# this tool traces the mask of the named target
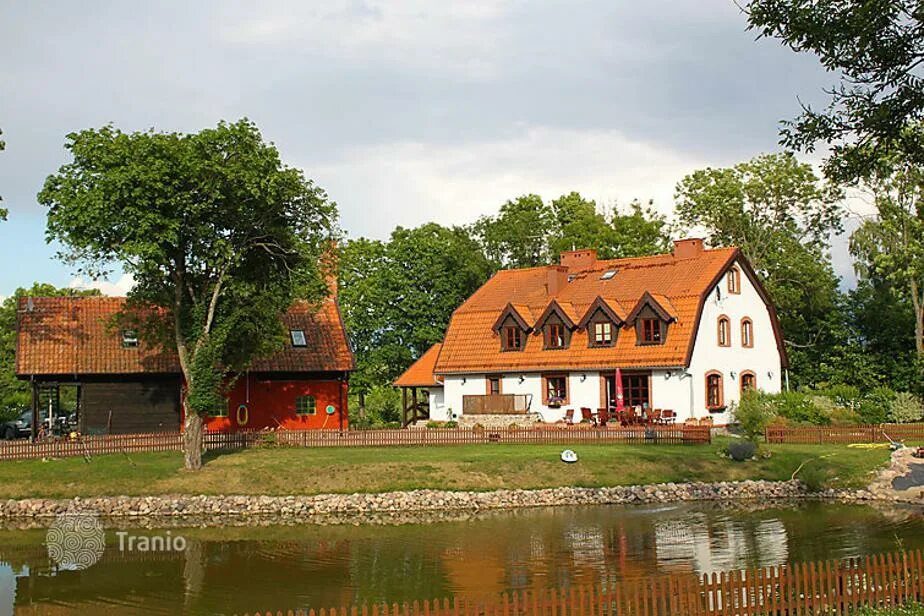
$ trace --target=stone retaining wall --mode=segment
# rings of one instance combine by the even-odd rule
[[[854,501],[881,498],[869,491],[833,490],[817,493],[808,492],[800,482],[745,481],[708,484],[700,483],[597,488],[561,488],[530,490],[503,490],[488,492],[462,492],[426,490],[377,494],[329,494],[313,496],[161,496],[10,500],[0,503],[0,519],[10,520],[48,518],[67,511],[96,511],[100,516],[117,518],[150,517],[185,517],[274,516],[284,518],[302,518],[309,522],[315,516],[368,515],[440,511],[472,512],[518,508],[585,505],[614,505],[701,501],[764,501],[811,498],[822,498]]]

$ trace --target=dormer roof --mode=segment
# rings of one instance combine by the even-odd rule
[[[578,328],[584,328],[597,311],[602,311],[616,326],[621,325],[626,321],[625,312],[622,306],[614,299],[607,299],[598,296],[590,305],[577,325]]]
[[[670,302],[668,298],[661,294],[653,294],[646,291],[636,304],[632,311],[626,318],[627,323],[634,323],[638,318],[640,313],[646,306],[653,310],[660,319],[666,322],[672,322],[677,320],[677,313]]]

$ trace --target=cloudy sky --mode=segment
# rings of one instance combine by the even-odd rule
[[[65,161],[64,138],[69,131],[111,123],[125,130],[194,131],[223,119],[251,118],[280,150],[284,160],[305,170],[339,204],[342,225],[350,236],[386,237],[395,225],[468,223],[521,193],[536,192],[549,199],[575,189],[603,204],[653,198],[658,208],[670,212],[675,182],[695,168],[731,164],[777,148],[777,121],[797,114],[799,101],[820,100],[822,88],[833,83],[812,57],[795,55],[772,41],[755,41],[733,0],[682,0],[551,2],[476,0],[449,3],[423,0],[292,2],[53,2],[37,0],[0,5],[0,124],[8,149],[0,154],[0,192],[11,218],[0,226],[0,297],[37,280],[69,285],[74,277],[44,241],[44,212],[34,199],[45,177]],[[116,293],[127,281],[116,279],[101,285]]]

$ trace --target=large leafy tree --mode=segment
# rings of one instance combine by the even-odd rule
[[[324,259],[335,231],[336,210],[323,191],[295,169],[284,166],[274,145],[265,143],[255,124],[243,119],[191,134],[146,132],[124,133],[109,126],[69,134],[65,145],[74,159],[48,178],[38,200],[48,208],[47,238],[62,243],[61,257],[91,276],[99,276],[115,262],[135,278],[125,318],[137,321],[142,335],[177,353],[186,386],[184,440],[186,467],[201,467],[202,416],[225,404],[222,387],[254,358],[277,348],[283,337],[280,315],[298,298],[319,298],[327,292]]]
[[[486,253],[498,267],[529,267],[553,263],[561,252],[573,249],[595,248],[601,258],[616,258],[647,255],[666,251],[669,247],[668,225],[665,219],[650,206],[634,201],[624,211],[617,207],[601,210],[593,200],[586,199],[575,191],[561,196],[547,204],[538,195],[530,194],[505,203],[496,217],[482,217],[474,226],[474,232],[483,244]]]
[[[855,268],[861,279],[883,279],[889,282],[897,297],[910,303],[913,316],[913,332],[915,347],[919,359],[924,360],[924,164],[918,162],[901,147],[882,151],[874,171],[868,177],[868,184],[873,193],[877,213],[875,218],[868,219],[851,235],[850,250],[856,259]],[[907,130],[911,134],[903,141],[924,140],[924,129]]]
[[[782,134],[783,144],[793,149],[812,150],[817,142],[824,142],[832,148],[827,170],[830,176],[842,179],[860,177],[875,163],[878,153],[855,145],[887,144],[899,139],[905,126],[924,117],[924,81],[921,77],[921,67],[924,60],[924,13],[918,0],[751,0],[745,7],[750,28],[763,36],[776,38],[795,51],[814,53],[825,68],[838,76],[839,83],[828,91],[829,100],[821,110],[804,104],[800,117],[784,123]],[[916,161],[924,163],[924,148],[919,143],[908,149]]]
[[[797,377],[801,371],[808,372],[830,341],[831,319],[836,309],[838,281],[833,272],[828,253],[828,237],[841,229],[839,191],[824,186],[809,165],[801,163],[790,153],[764,155],[729,168],[706,168],[687,175],[676,187],[676,212],[679,226],[688,231],[705,231],[709,243],[715,246],[738,246],[760,274],[776,304]]]
[[[12,296],[6,298],[0,305],[0,414],[4,419],[8,419],[30,405],[31,391],[28,383],[17,379],[15,373],[15,362],[17,327],[17,308],[20,297],[62,297],[97,296],[101,293],[96,289],[85,290],[66,288],[58,288],[51,284],[34,283],[30,288],[17,288]]]
[[[527,194],[504,203],[496,216],[484,216],[475,223],[473,230],[491,260],[503,267],[516,268],[532,267],[547,264],[551,258],[548,249],[549,237],[555,223],[552,208],[537,194]]]
[[[342,249],[340,259],[340,301],[346,326],[357,357],[357,369],[350,384],[358,392],[368,392],[375,386],[388,384],[434,343],[441,341],[452,312],[488,279],[492,270],[478,243],[462,227],[447,228],[432,222],[413,229],[396,228],[387,242],[364,239],[350,241]]]
[[[652,208],[651,204],[644,206],[636,200],[630,203],[624,213],[617,205],[606,211],[600,211],[595,201],[584,199],[578,192],[572,192],[550,202],[555,222],[555,227],[549,239],[549,252],[552,258],[566,250],[586,248],[596,248],[599,257],[606,259],[649,255],[666,252],[670,244],[666,219]]]

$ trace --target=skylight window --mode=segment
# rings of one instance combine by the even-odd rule
[[[303,347],[307,346],[306,336],[304,330],[290,330],[290,335],[293,346],[298,347]]]
[[[609,270],[605,272],[600,276],[601,281],[602,280],[609,280],[613,278],[616,274],[618,270]]]
[[[129,329],[126,329],[121,331],[122,341],[122,346],[125,348],[134,348],[138,346],[139,340],[138,342],[137,331]]]

